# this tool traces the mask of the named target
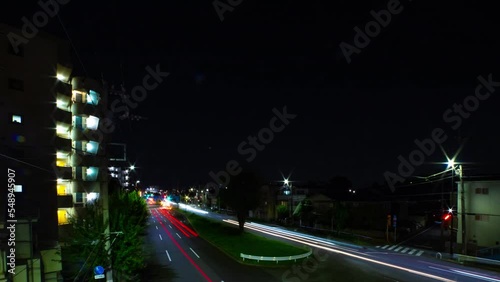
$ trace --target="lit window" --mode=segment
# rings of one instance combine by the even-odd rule
[[[58,224],[60,225],[69,224],[68,215],[68,214],[67,210],[63,209],[59,209],[57,212],[58,216]]]
[[[90,116],[86,118],[86,125],[88,129],[93,130],[97,130],[99,122],[99,118],[94,116]]]
[[[96,92],[92,90],[90,90],[87,96],[87,104],[97,105],[99,101],[99,97],[100,97],[99,93]]]
[[[86,152],[90,154],[97,154],[99,147],[99,143],[94,141],[89,141],[86,145]]]
[[[66,82],[68,78],[62,74],[58,73],[56,76],[58,80],[63,81],[61,82]]]
[[[20,193],[21,191],[22,193],[23,187],[22,185],[21,185],[15,185],[14,188],[14,192]]]
[[[97,167],[87,167],[85,171],[85,179],[83,180],[90,181],[96,181],[98,176],[99,168]]]
[[[72,101],[75,102],[82,103],[86,103],[87,99],[87,93],[80,91],[77,90],[73,90],[72,93]]]
[[[67,186],[64,184],[58,184],[57,187],[57,195],[67,195],[66,188]]]
[[[56,104],[57,108],[58,108],[65,111],[70,111],[70,101],[69,97],[67,97],[63,95],[58,95],[57,99],[56,100]]]
[[[22,116],[20,115],[12,114],[11,117],[11,122],[14,123],[18,124],[22,124]]]
[[[64,123],[57,123],[56,126],[56,132],[57,136],[64,138],[70,138],[70,126]]]
[[[91,202],[96,200],[99,197],[99,193],[91,192],[92,193],[88,193],[87,196],[87,202]]]

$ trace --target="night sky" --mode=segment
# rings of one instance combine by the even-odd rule
[[[138,121],[119,121],[113,141],[128,143],[129,158],[137,166],[142,182],[169,187],[194,184],[210,180],[209,172],[223,170],[230,159],[245,164],[248,156],[238,153],[239,144],[269,125],[274,108],[296,115],[251,162],[268,180],[282,180],[282,174],[294,181],[324,181],[338,175],[349,177],[355,187],[366,187],[377,181],[382,184],[386,170],[397,173],[400,155],[406,157],[418,147],[413,140],[431,138],[434,128],[442,128],[447,137],[442,147],[451,155],[467,140],[457,160],[476,163],[470,166],[471,173],[482,173],[497,167],[500,151],[499,116],[500,86],[487,98],[480,101],[458,127],[455,112],[443,119],[446,111],[474,96],[479,76],[500,82],[500,58],[499,19],[493,6],[470,6],[450,1],[438,4],[428,1],[382,1],[361,4],[351,1],[305,1],[274,3],[267,1],[233,0],[234,9],[224,12],[222,22],[211,1],[73,1],[64,5],[42,30],[71,40],[74,45],[74,74],[101,77],[118,86],[123,82],[128,90],[141,83],[148,66],[170,73],[131,113],[148,118]],[[388,5],[397,11],[358,53],[352,53],[349,64],[339,45],[343,42],[354,47],[355,27],[362,29],[375,18],[369,11],[388,10]],[[5,22],[20,25],[22,16],[30,18],[40,7],[33,1],[16,8],[3,9]],[[442,171],[446,165],[431,164],[447,160],[440,149],[436,149],[412,175],[425,175]],[[488,93],[485,86],[480,93]]]

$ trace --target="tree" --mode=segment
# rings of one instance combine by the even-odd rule
[[[231,178],[226,190],[221,188],[220,198],[229,207],[236,212],[240,231],[243,232],[245,222],[248,217],[249,211],[254,209],[258,206],[260,197],[259,192],[262,183],[255,172],[249,169],[243,169],[241,173]]]
[[[105,244],[108,239],[103,235],[107,224],[103,219],[102,201],[98,200],[87,204],[83,212],[76,217],[69,218],[72,228],[71,237],[67,251],[67,257],[70,261],[79,265],[80,271],[78,275],[78,281],[86,281],[93,279],[92,272],[94,266],[99,265],[108,266],[111,261],[115,281],[130,281],[137,280],[137,273],[145,267],[145,262],[141,237],[145,232],[149,212],[145,201],[135,192],[116,191],[109,199],[109,224],[112,235],[109,240],[113,242],[111,257],[107,257]],[[121,232],[121,235],[113,235],[113,232]]]
[[[311,226],[312,220],[314,216],[313,214],[314,208],[311,200],[306,198],[299,203],[294,212],[293,215],[300,218],[301,224],[305,221],[307,226]]]
[[[333,219],[336,231],[339,234],[341,230],[345,228],[347,224],[349,215],[347,207],[340,203],[336,203],[333,209]]]
[[[278,207],[277,205],[276,211],[278,220],[284,220],[288,215],[289,214],[288,207],[284,205],[279,205]]]

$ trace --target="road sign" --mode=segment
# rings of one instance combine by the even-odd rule
[[[97,275],[99,275],[104,274],[105,270],[102,266],[96,266],[94,269],[94,273]]]
[[[98,274],[100,275],[95,275],[94,278],[97,279],[104,279],[105,277],[105,275],[103,274]]]

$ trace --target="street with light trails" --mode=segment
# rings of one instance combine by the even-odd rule
[[[314,249],[319,249],[330,253],[327,260],[320,262],[311,273],[304,271],[303,275],[307,275],[309,281],[328,281],[329,277],[338,279],[344,272],[351,277],[360,276],[364,279],[368,277],[377,281],[481,281],[500,282],[500,273],[462,266],[451,262],[429,258],[387,251],[375,248],[368,248],[290,231],[278,227],[274,227],[256,223],[246,223],[245,227],[247,231],[254,232],[267,237],[281,240],[296,244],[308,245]],[[229,224],[238,225],[233,217],[199,211],[198,214],[221,220]],[[282,275],[282,281],[301,281],[299,270],[296,275],[292,270],[289,275]],[[357,271],[345,266],[346,262],[355,265],[358,269]],[[338,269],[339,272],[331,270],[337,269],[339,265],[343,265],[342,269]],[[320,280],[314,280],[315,276],[321,277]],[[365,271],[369,269],[369,274]]]

